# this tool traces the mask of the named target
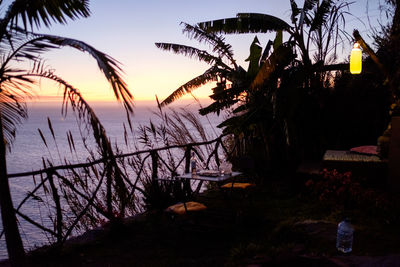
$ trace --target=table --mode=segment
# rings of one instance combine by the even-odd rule
[[[233,172],[230,174],[226,174],[218,176],[210,176],[200,175],[198,174],[192,175],[192,173],[185,173],[176,177],[176,179],[186,180],[188,181],[192,180],[196,180],[200,182],[199,183],[195,191],[194,192],[194,196],[198,195],[199,192],[204,181],[210,182],[221,183],[229,179],[235,178],[236,177],[242,174],[241,172]]]
[[[323,157],[322,164],[322,169],[326,169],[330,170],[335,169],[340,172],[344,172],[351,171],[353,176],[359,176],[365,178],[369,186],[385,186],[388,169],[388,162],[386,159],[382,159],[375,155],[367,155],[351,152],[347,150],[327,150]]]

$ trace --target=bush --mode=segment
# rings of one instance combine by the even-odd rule
[[[189,199],[192,192],[191,191],[190,187],[185,187],[183,183],[178,180],[162,181],[154,181],[150,179],[144,183],[144,205],[146,210],[160,210],[164,209],[173,204]]]
[[[389,209],[392,205],[389,194],[377,190],[372,188],[368,188],[362,185],[360,178],[353,177],[351,172],[340,173],[336,169],[332,170],[324,169],[315,179],[311,179],[306,182],[306,187],[310,190],[311,194],[319,199],[319,200],[333,208],[365,208],[370,211],[384,211]]]

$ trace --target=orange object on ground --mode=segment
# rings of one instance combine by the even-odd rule
[[[255,186],[256,185],[251,183],[235,182],[229,182],[231,183],[227,183],[221,186],[221,188],[227,188],[225,189],[233,188],[237,188],[246,189],[246,188]]]
[[[171,212],[176,214],[181,215],[185,214],[187,210],[188,211],[190,212],[193,211],[201,211],[207,209],[207,207],[203,204],[198,202],[190,201],[191,202],[182,203],[178,203],[167,208],[166,210],[167,212]],[[186,205],[186,209],[185,207]]]

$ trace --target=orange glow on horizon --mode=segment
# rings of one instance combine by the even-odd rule
[[[85,100],[92,102],[112,102],[117,100],[110,85],[103,78],[101,82],[91,79],[92,81],[83,82],[77,81],[74,87],[78,89]],[[172,93],[176,89],[168,89],[168,87],[174,86],[167,83],[159,90],[153,88],[161,88],[161,83],[156,81],[154,87],[150,84],[137,83],[133,86],[128,85],[128,87],[133,96],[134,102],[143,101],[156,101],[156,94],[160,102],[162,101]],[[64,92],[62,87],[53,82],[43,80],[38,84],[37,88],[33,90],[34,94],[34,98],[32,100],[36,102],[45,102],[62,101],[63,94]],[[210,83],[192,91],[193,95],[198,99],[209,99],[209,97],[212,93],[212,89],[215,85],[214,83]],[[176,101],[193,99],[192,94],[186,94]]]

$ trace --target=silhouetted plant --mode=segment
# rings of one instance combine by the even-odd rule
[[[220,110],[230,107],[239,101],[241,95],[249,84],[249,80],[246,76],[246,72],[242,67],[237,65],[233,54],[231,45],[227,44],[224,39],[220,35],[206,32],[199,27],[190,25],[182,22],[184,28],[183,31],[190,39],[195,39],[200,43],[204,43],[211,46],[211,52],[203,50],[193,47],[184,45],[168,43],[156,43],[156,46],[161,49],[195,58],[212,66],[205,72],[182,85],[169,96],[160,103],[162,107],[169,104],[193,90],[198,88],[207,83],[217,81],[216,86],[213,90],[213,95],[210,97],[216,101],[206,108],[201,109],[201,114],[206,114],[211,112],[215,112],[219,114]]]
[[[397,223],[399,218],[397,212],[399,209],[395,196],[375,188],[368,187],[363,181],[362,177],[356,177],[350,172],[339,172],[336,170],[329,170],[325,169],[321,171],[320,175],[308,180],[305,184],[307,189],[311,196],[321,202],[321,204],[331,209],[338,209],[349,213],[352,210],[362,210],[371,215],[376,216],[376,219],[390,223]]]
[[[247,91],[247,101],[233,112],[239,114],[234,116],[223,124],[226,130],[243,132],[246,139],[241,140],[248,143],[248,148],[257,150],[257,157],[271,162],[270,166],[277,166],[279,161],[296,161],[303,158],[320,157],[323,151],[322,142],[323,135],[320,125],[322,125],[321,111],[327,94],[331,86],[332,76],[328,70],[342,69],[344,65],[324,66],[334,62],[336,58],[336,47],[346,39],[344,29],[346,10],[349,4],[344,1],[305,1],[303,7],[299,8],[295,1],[291,1],[291,25],[280,19],[269,15],[250,13],[239,13],[236,18],[229,18],[200,23],[196,25],[208,33],[256,33],[277,32],[277,36],[274,42],[273,52],[265,50],[264,56],[259,55],[255,60],[259,65],[258,71]],[[282,43],[281,31],[289,33],[289,41]],[[249,151],[250,156],[256,151]]]
[[[198,117],[191,112],[184,109],[178,111],[173,109],[165,110],[160,107],[156,113],[159,122],[157,124],[150,121],[148,126],[143,125],[139,128],[140,132],[138,141],[146,147],[152,149],[167,146],[186,145],[186,144],[203,142],[210,140],[210,136],[204,129]],[[173,179],[177,174],[185,172],[183,162],[187,147],[182,147],[179,151],[170,149],[159,152],[159,160],[164,159],[159,166],[158,172],[160,180],[154,180],[150,173],[146,172],[142,174],[142,182],[144,186],[144,204],[147,209],[161,209],[179,201],[183,201],[189,199],[192,193],[190,186],[179,180]],[[199,168],[216,168],[218,163],[206,166],[206,160],[213,150],[212,144],[199,147],[191,148],[196,152]],[[154,167],[148,165],[146,170],[150,170]]]
[[[235,133],[237,142],[242,143],[236,146],[246,148],[239,157],[250,156],[257,161],[254,167],[261,173],[270,168],[275,168],[288,162],[295,163],[302,159],[320,157],[324,150],[324,136],[322,131],[323,119],[321,115],[334,78],[329,71],[346,68],[347,64],[331,65],[336,59],[336,48],[348,38],[344,31],[345,18],[349,4],[344,1],[304,1],[304,6],[300,9],[295,1],[291,1],[291,25],[276,17],[264,14],[240,13],[236,17],[198,23],[194,26],[186,26],[183,31],[196,40],[224,40],[219,34],[276,32],[275,41],[269,41],[264,50],[256,37],[250,47],[249,66],[247,72],[240,67],[228,68],[220,62],[223,58],[232,59],[233,53],[229,53],[230,57],[218,53],[221,47],[228,47],[220,42],[208,42],[219,57],[213,56],[201,50],[195,50],[171,44],[166,45],[156,44],[161,48],[190,56],[196,55],[200,59],[212,64],[213,68],[226,70],[217,74],[219,79],[212,96],[214,103],[200,111],[201,113],[216,112],[234,105],[233,115],[220,125],[228,133]],[[187,87],[181,86],[162,103],[167,104],[176,98],[178,92],[182,95]],[[289,41],[283,42],[282,31],[289,34]],[[187,92],[212,79],[203,79],[203,83],[198,83]]]
[[[6,166],[5,143],[10,144],[15,134],[16,127],[26,115],[26,107],[23,103],[38,79],[43,78],[52,80],[59,84],[64,90],[64,113],[69,103],[81,122],[91,126],[97,142],[104,156],[112,158],[113,154],[111,147],[108,142],[104,129],[91,108],[81,95],[78,90],[59,77],[51,70],[46,68],[40,55],[41,53],[49,50],[68,46],[90,54],[97,62],[99,68],[110,83],[117,98],[122,100],[128,112],[132,112],[132,96],[120,75],[120,69],[117,61],[87,44],[78,40],[63,37],[30,32],[27,28],[39,27],[43,25],[49,27],[53,22],[60,23],[66,23],[67,19],[75,19],[81,17],[89,17],[88,0],[50,1],[39,1],[33,0],[28,2],[16,0],[10,3],[1,20],[0,30],[1,54],[0,66],[1,71],[0,90],[0,172],[0,200],[3,222],[11,264],[22,264],[24,253],[21,239],[19,234],[9,189]],[[108,178],[109,182],[112,174],[119,188],[118,193],[123,194],[123,185],[121,181],[120,173],[117,168],[109,169]],[[14,66],[22,62],[31,62],[33,66],[31,70],[22,69]],[[22,21],[23,29],[18,25],[18,21]]]

